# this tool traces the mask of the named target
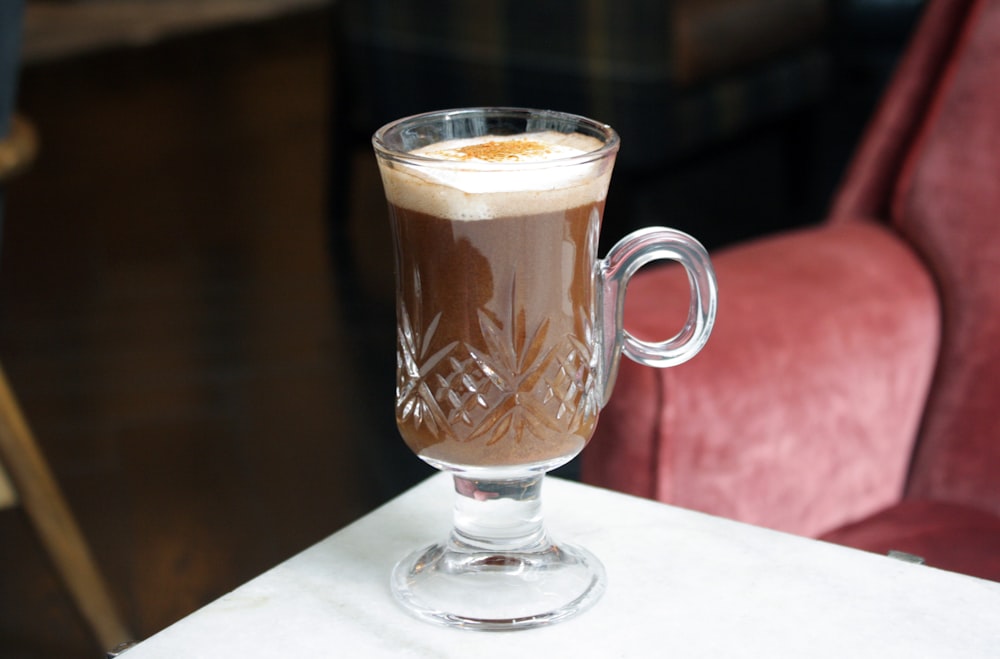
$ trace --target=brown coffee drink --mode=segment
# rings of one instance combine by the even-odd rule
[[[396,415],[399,430],[412,450],[432,464],[466,467],[493,467],[559,463],[579,453],[592,434],[600,406],[599,361],[595,325],[597,240],[610,168],[588,163],[561,170],[539,167],[494,181],[483,172],[457,172],[450,181],[401,168],[383,170],[395,239],[397,271],[398,366]],[[566,141],[566,135],[531,135],[500,141],[490,137],[471,145],[431,145],[425,152],[458,154],[457,163],[468,155],[476,162],[514,159],[544,162],[546,153]],[[599,149],[599,141],[576,135],[573,140],[588,139],[585,149]]]

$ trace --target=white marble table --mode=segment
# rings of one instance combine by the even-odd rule
[[[450,526],[451,480],[439,474],[337,533],[125,652],[124,659],[299,657],[446,657],[484,659],[495,657],[882,657],[1000,657],[1000,584],[750,526],[552,478],[546,482],[543,498],[552,534],[585,545],[604,561],[610,582],[604,598],[589,612],[553,627],[506,633],[476,632],[439,628],[410,617],[394,601],[388,587],[389,569],[402,554],[445,535]]]

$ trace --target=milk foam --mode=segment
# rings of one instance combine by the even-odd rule
[[[428,214],[458,220],[472,220],[564,210],[603,200],[610,180],[612,159],[604,158],[548,167],[548,163],[584,155],[600,149],[603,144],[599,139],[577,133],[565,134],[552,131],[505,136],[489,136],[440,142],[417,149],[411,154],[444,162],[439,166],[425,166],[399,162],[380,163],[387,200],[395,205]]]

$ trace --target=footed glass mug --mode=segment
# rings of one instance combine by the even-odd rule
[[[603,565],[587,550],[551,539],[543,526],[540,495],[544,474],[570,460],[583,449],[612,390],[620,353],[649,366],[666,367],[684,362],[700,350],[710,334],[716,311],[716,279],[704,247],[686,234],[664,227],[636,230],[613,247],[602,261],[596,254],[601,219],[619,140],[613,128],[585,118],[556,112],[501,108],[470,108],[422,114],[392,122],[374,133],[373,142],[389,207],[395,247],[397,307],[396,424],[409,447],[426,462],[453,475],[456,492],[452,535],[401,560],[391,574],[396,599],[417,616],[442,624],[475,629],[518,629],[553,623],[579,613],[596,602],[606,587]],[[674,337],[657,344],[638,340],[623,329],[624,294],[629,277],[645,263],[662,259],[677,261],[686,269],[692,292],[686,323]]]

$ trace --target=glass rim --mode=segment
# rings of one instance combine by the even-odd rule
[[[372,144],[377,155],[386,159],[410,165],[473,171],[504,171],[561,167],[591,163],[617,153],[620,146],[620,138],[617,132],[609,125],[584,116],[560,111],[518,107],[492,106],[483,106],[430,111],[396,119],[380,127],[372,136]],[[407,126],[430,122],[435,119],[445,120],[456,119],[480,114],[485,117],[524,119],[535,115],[550,118],[577,127],[573,132],[591,136],[604,140],[600,148],[580,154],[559,157],[537,162],[506,162],[460,161],[415,154],[392,147],[386,141],[386,136]],[[483,136],[492,134],[486,131]]]

